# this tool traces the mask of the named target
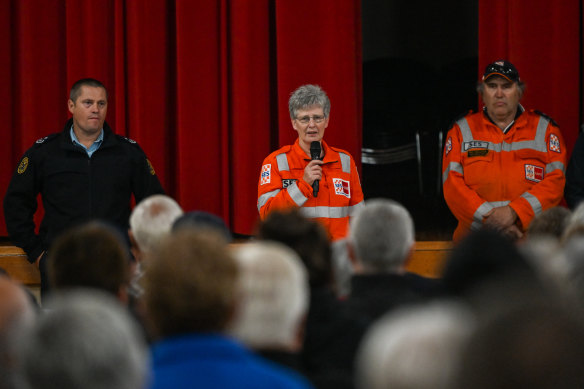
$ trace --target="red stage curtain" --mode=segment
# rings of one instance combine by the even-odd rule
[[[287,110],[287,99],[291,91],[303,83],[318,83],[327,91],[332,101],[331,123],[326,135],[328,143],[348,150],[359,161],[361,144],[361,41],[359,1],[321,0],[317,2],[305,0],[139,0],[36,0],[12,2],[0,1],[0,113],[5,128],[0,156],[0,193],[4,193],[21,154],[40,137],[60,131],[68,116],[66,105],[69,86],[80,77],[94,77],[104,82],[109,92],[108,121],[115,131],[138,141],[151,160],[166,190],[187,210],[205,210],[223,217],[235,233],[250,234],[257,219],[257,183],[262,159],[275,149],[296,139]],[[4,223],[0,223],[0,235],[6,235]]]
[[[581,0],[479,0],[479,71],[481,75],[486,65],[497,59],[507,59],[516,65],[527,87],[522,103],[526,109],[537,109],[546,113],[555,119],[559,124],[570,151],[578,135],[580,114],[581,69],[583,65],[580,61],[582,15],[581,10]]]

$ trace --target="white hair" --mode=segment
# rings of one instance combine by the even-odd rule
[[[393,311],[377,321],[366,334],[357,353],[356,381],[358,389],[447,389],[453,387],[458,373],[462,349],[474,328],[474,318],[462,305],[448,301],[439,301],[428,305],[410,306]]]
[[[23,379],[29,389],[75,389],[79,388],[92,389],[136,389],[143,388],[146,382],[148,367],[148,354],[145,342],[138,327],[129,313],[113,298],[102,293],[78,290],[64,293],[56,296],[46,304],[49,308],[21,339],[19,352],[22,365]]]
[[[277,242],[250,242],[234,248],[234,256],[240,268],[238,287],[239,291],[240,305],[230,333],[249,347],[256,349],[271,347],[284,348],[289,347],[297,337],[299,328],[302,324],[308,308],[309,287],[308,283],[307,272],[299,256],[291,249]]]
[[[140,251],[147,253],[152,252],[163,238],[170,234],[171,228],[174,221],[183,214],[183,210],[175,200],[165,195],[152,195],[141,201],[133,210],[129,221],[132,234]]]
[[[414,243],[415,238],[413,221],[408,211],[400,204],[394,201],[386,199],[373,199],[365,202],[365,206],[359,210],[350,223],[349,242],[353,248],[358,259],[365,269],[380,271],[397,271],[403,266]]]

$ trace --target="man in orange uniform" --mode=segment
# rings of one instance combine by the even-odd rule
[[[509,61],[497,61],[488,65],[477,89],[484,103],[483,112],[470,114],[457,121],[448,133],[443,155],[443,186],[445,199],[450,209],[459,222],[453,238],[456,242],[469,231],[485,227],[493,228],[514,239],[520,239],[534,216],[551,207],[558,205],[562,199],[565,182],[566,147],[557,124],[550,118],[536,111],[525,111],[519,102],[524,92],[524,86],[515,67]]]
[[[294,91],[289,100],[289,110],[293,127],[298,133],[298,138],[294,144],[285,146],[269,155],[263,162],[258,187],[258,210],[262,220],[273,210],[298,206],[305,217],[316,219],[324,225],[332,241],[346,237],[349,219],[355,209],[363,205],[363,195],[357,170],[353,158],[346,151],[329,146],[323,140],[324,131],[328,127],[330,116],[330,100],[324,91],[317,85],[303,85]],[[316,154],[313,159],[310,154],[315,152],[316,145]]]

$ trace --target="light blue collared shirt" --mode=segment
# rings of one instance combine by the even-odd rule
[[[104,135],[104,133],[103,128],[101,131],[98,137],[90,147],[88,149],[84,144],[80,143],[73,130],[73,125],[70,130],[70,133],[71,139],[74,145],[82,147],[87,153],[90,158],[95,151],[98,150],[101,145],[103,141]]]

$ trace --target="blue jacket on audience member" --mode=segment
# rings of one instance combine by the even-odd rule
[[[280,389],[307,389],[312,387],[306,379],[292,371],[272,363],[254,354],[239,343],[227,337],[216,334],[190,334],[163,339],[152,346],[152,376],[151,389],[211,388],[216,389]]]

